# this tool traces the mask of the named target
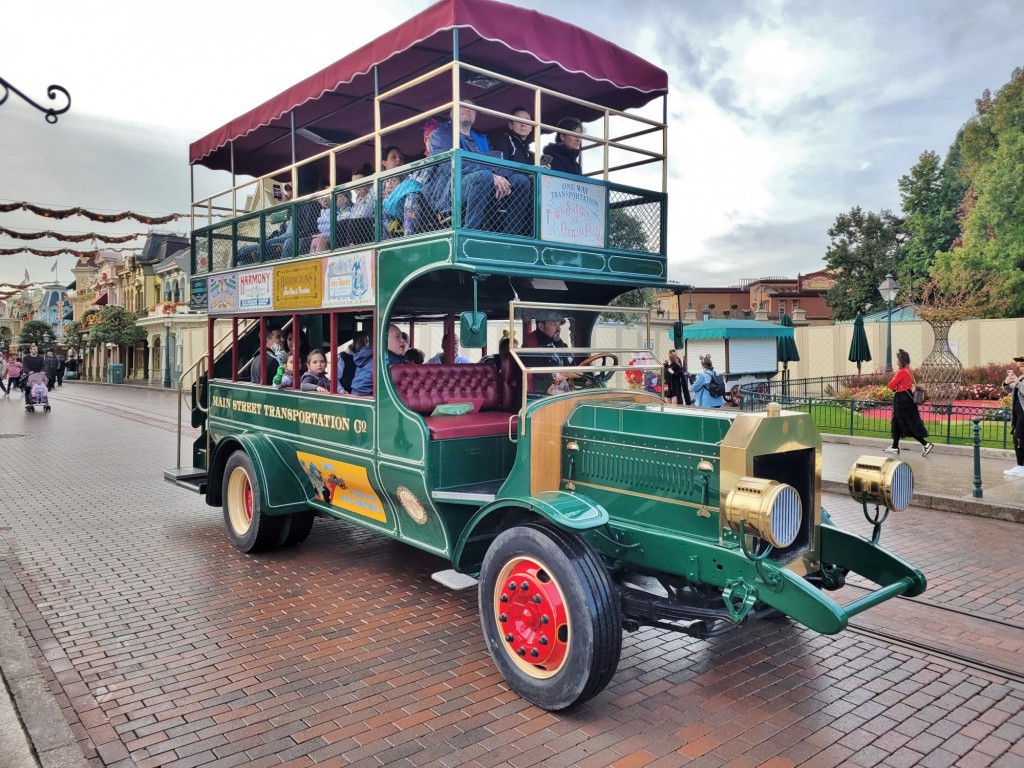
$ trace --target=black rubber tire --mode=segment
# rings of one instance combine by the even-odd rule
[[[291,514],[283,517],[281,527],[275,542],[275,546],[293,546],[305,541],[308,537],[314,521],[314,514],[311,510]]]
[[[222,482],[222,496],[225,525],[232,544],[241,551],[248,553],[265,549],[275,544],[282,525],[282,517],[266,515],[261,510],[260,490],[252,462],[244,451],[238,450],[230,455],[225,466]],[[246,501],[246,491],[250,494]]]
[[[511,688],[524,699],[542,708],[553,711],[563,710],[586,701],[601,692],[614,676],[621,653],[622,627],[619,600],[610,577],[597,554],[580,536],[542,523],[528,523],[505,530],[493,541],[484,558],[479,581],[479,614],[486,645],[496,665]],[[564,658],[555,670],[539,670],[534,674],[525,658],[516,657],[518,640],[510,644],[500,621],[501,603],[496,587],[498,578],[508,565],[525,559],[543,566],[542,573],[548,576],[564,599],[568,630]]]

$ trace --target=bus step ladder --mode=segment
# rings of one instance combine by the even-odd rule
[[[458,591],[476,587],[478,580],[470,576],[458,572],[452,569],[442,570],[431,575],[433,580],[452,590]]]

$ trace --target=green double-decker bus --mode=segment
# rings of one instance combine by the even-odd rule
[[[917,595],[927,586],[921,573],[879,546],[880,521],[911,502],[912,472],[899,460],[863,457],[850,472],[851,494],[875,510],[870,540],[837,529],[821,506],[821,441],[810,417],[773,406],[759,414],[669,404],[650,382],[662,374],[642,290],[671,288],[667,273],[667,74],[639,57],[561,20],[490,0],[442,0],[400,26],[197,141],[190,147],[193,169],[231,174],[225,190],[193,202],[191,304],[208,313],[208,344],[188,400],[201,435],[168,479],[223,507],[229,541],[244,552],[297,545],[309,536],[315,518],[346,521],[446,558],[452,566],[434,577],[453,588],[478,588],[481,627],[494,662],[515,691],[540,707],[561,710],[599,694],[616,671],[623,631],[651,625],[704,638],[779,613],[822,633],[840,632],[850,616],[897,595]],[[828,595],[852,571],[878,584],[876,591],[843,606]]]

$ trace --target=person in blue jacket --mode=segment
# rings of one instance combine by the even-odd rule
[[[691,393],[697,406],[719,408],[724,405],[724,393],[716,397],[712,395],[710,388],[716,374],[710,354],[701,357],[702,371],[697,374],[691,387]]]
[[[531,182],[527,176],[496,165],[486,165],[468,158],[463,161],[461,191],[464,210],[462,227],[472,229],[488,229],[488,206],[494,201],[496,210],[502,211],[501,230],[511,234],[528,234],[532,232]],[[473,130],[477,114],[472,102],[467,100],[459,107],[459,147],[464,150],[485,155],[491,151],[485,136]],[[450,211],[450,165],[443,164],[436,167],[425,187],[425,193],[436,211],[443,213]],[[449,121],[437,125],[430,133],[427,145],[429,157],[441,154],[453,148],[453,124]]]

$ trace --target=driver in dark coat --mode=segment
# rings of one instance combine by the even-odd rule
[[[535,318],[536,327],[526,338],[523,348],[550,348],[554,350],[567,348],[567,344],[561,339],[561,329],[567,320],[563,314],[554,310],[541,311]],[[568,391],[568,386],[562,388],[566,377],[559,374],[541,373],[531,375],[530,391],[534,393],[547,394],[555,394],[554,387],[559,387],[558,391]],[[523,354],[524,363],[529,367],[549,367],[574,365],[574,359],[572,355],[555,351],[548,355],[530,354]]]

